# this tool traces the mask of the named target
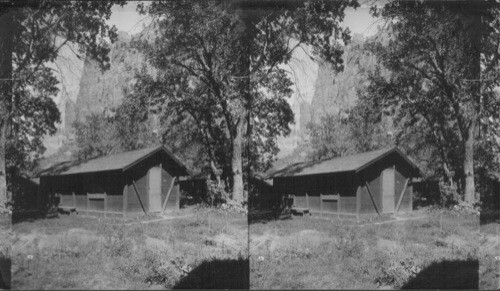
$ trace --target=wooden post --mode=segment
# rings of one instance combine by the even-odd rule
[[[340,202],[341,204],[341,199],[340,194],[338,194],[337,205],[337,209],[338,219],[340,219],[340,213],[341,207]]]
[[[307,193],[306,194],[306,208],[309,209],[309,197]]]
[[[322,195],[320,192],[320,215],[322,218],[323,214],[323,202]]]
[[[408,186],[410,194],[410,211],[413,211],[413,188],[412,183],[413,182],[409,181],[409,186]]]
[[[87,201],[86,213],[88,216],[89,212],[90,204],[90,200],[88,195],[88,191],[87,193],[87,197],[86,195]]]
[[[104,196],[104,216],[106,219],[107,215],[106,213],[107,211],[107,195],[105,191]]]
[[[356,192],[356,219],[359,220],[359,216],[361,204],[361,192],[360,190],[361,188],[358,184]]]
[[[396,209],[396,211],[394,212],[398,213],[399,211],[400,206],[403,198],[406,193],[407,187],[409,182],[409,178],[407,178],[403,189],[400,195],[400,197],[397,204]]]
[[[126,183],[123,190],[123,217],[126,217],[128,202],[128,186]]]
[[[177,194],[178,192],[177,199],[177,210],[181,209],[180,208],[180,198],[181,194],[180,191],[180,187],[178,183],[175,187],[177,188]]]
[[[76,211],[76,197],[74,192],[72,192],[73,206],[75,209]]]

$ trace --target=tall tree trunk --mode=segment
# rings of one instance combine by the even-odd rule
[[[231,162],[232,170],[233,192],[233,200],[240,203],[244,201],[244,197],[243,193],[244,191],[243,176],[243,169],[242,165],[243,161],[242,157],[243,143],[243,137],[244,119],[240,117],[236,126],[235,133],[232,139],[232,155]]]
[[[469,131],[469,135],[465,143],[465,153],[463,168],[464,166],[465,180],[464,201],[471,204],[475,203],[475,192],[474,169],[474,140],[475,142],[474,135],[474,131],[473,127],[475,127],[475,121],[473,126],[472,124]]]
[[[0,119],[1,117],[0,124],[0,212],[3,212],[7,210],[7,204],[8,200],[7,193],[6,168],[6,160],[5,153],[7,137],[10,119],[10,113],[12,93],[12,45],[13,13],[8,4],[1,4],[0,7]]]
[[[471,204],[475,203],[475,192],[474,169],[474,152],[475,134],[476,122],[474,118],[470,124],[467,138],[465,142],[464,157],[464,161],[463,165],[465,177],[465,182],[464,201]]]
[[[466,17],[464,24],[468,41],[465,41],[466,51],[470,57],[468,64],[464,64],[468,69],[465,76],[470,85],[469,90],[472,101],[467,110],[470,110],[469,125],[464,135],[465,139],[464,144],[464,159],[463,164],[465,180],[464,191],[464,201],[471,204],[475,202],[474,162],[474,146],[477,132],[476,128],[478,125],[481,102],[481,51],[482,31],[481,27],[482,23],[481,13],[483,12],[480,7],[479,9],[466,4],[464,7],[464,16]]]

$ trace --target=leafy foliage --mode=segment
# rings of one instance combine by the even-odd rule
[[[430,1],[416,2],[402,2],[392,1],[381,10],[374,10],[376,15],[380,15],[386,22],[385,29],[389,35],[387,40],[375,39],[371,44],[371,51],[376,55],[383,66],[392,72],[388,80],[374,74],[371,85],[373,93],[371,97],[379,100],[387,108],[395,112],[395,122],[411,127],[417,126],[425,129],[427,139],[436,149],[435,157],[440,161],[440,174],[444,183],[456,183],[447,188],[459,190],[468,202],[474,201],[474,170],[473,163],[477,147],[481,144],[477,142],[479,130],[490,132],[495,128],[486,126],[481,120],[487,120],[495,116],[500,104],[500,98],[491,89],[498,85],[498,79],[488,77],[498,65],[498,23],[493,16],[498,14],[497,7],[488,5],[486,0],[474,8],[466,3],[451,5]],[[478,43],[489,43],[485,47]]]
[[[112,4],[122,4],[125,2],[105,2],[69,1],[63,2],[39,1],[35,2],[24,3],[20,6],[10,10],[10,18],[5,25],[10,28],[13,37],[11,41],[12,81],[10,88],[3,88],[6,97],[2,99],[2,109],[6,110],[2,117],[2,129],[0,133],[0,147],[6,151],[6,170],[9,175],[18,175],[33,169],[44,150],[42,139],[44,135],[56,133],[55,123],[60,121],[60,115],[52,98],[56,96],[59,91],[59,83],[50,64],[55,61],[62,47],[71,43],[78,46],[77,56],[85,55],[98,61],[103,69],[109,68],[109,60],[107,54],[109,50],[108,40],[112,42],[116,39],[116,28],[108,26],[104,21],[110,17]],[[0,175],[0,179],[4,180],[6,176]],[[0,158],[3,166],[3,154]]]
[[[141,12],[149,15],[155,20],[156,36],[153,40],[144,40],[139,45],[152,66],[157,70],[154,75],[144,75],[138,86],[153,98],[158,107],[173,108],[194,121],[201,136],[214,174],[229,180],[235,200],[241,200],[243,193],[243,157],[254,159],[246,166],[249,172],[259,167],[268,168],[267,162],[277,153],[276,136],[288,134],[290,130],[288,126],[293,120],[292,112],[286,100],[291,94],[291,82],[287,73],[280,65],[290,61],[293,51],[304,44],[312,45],[316,54],[327,60],[337,69],[342,68],[340,39],[347,43],[350,31],[340,28],[344,9],[350,5],[357,6],[356,1],[299,1],[279,4],[272,9],[255,9],[245,2],[205,1],[154,1],[148,7],[138,6]],[[245,144],[242,139],[252,135],[251,141],[246,143],[247,151],[243,150]]]

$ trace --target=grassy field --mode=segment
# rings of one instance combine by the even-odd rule
[[[223,210],[197,209],[181,210],[177,218],[146,223],[111,219],[70,216],[17,223],[13,225],[14,239],[13,249],[12,286],[17,289],[59,289],[63,288],[92,289],[153,289],[176,288],[248,288],[247,227],[247,219],[245,214],[235,214]]]
[[[480,258],[480,269],[479,274],[480,279],[479,284],[480,289],[496,290],[500,289],[500,216],[498,211],[498,212],[481,214],[480,239],[480,250],[479,254]]]
[[[288,220],[273,220],[250,223],[250,278],[251,288],[260,289],[284,289],[297,288],[320,289],[348,289],[445,288],[478,288],[478,262],[479,222],[478,216],[461,214],[449,211],[426,209],[412,212],[413,219],[390,222],[385,221],[365,223],[358,225],[352,221],[343,221],[336,219],[325,219],[306,217],[294,217]]]
[[[10,267],[11,263],[10,259],[11,243],[11,224],[10,215],[0,213],[0,289],[8,288],[10,285]]]

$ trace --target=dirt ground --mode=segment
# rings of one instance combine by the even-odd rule
[[[153,289],[180,288],[194,282],[193,288],[216,287],[248,287],[248,275],[244,276],[245,261],[248,274],[246,215],[216,210],[191,208],[166,218],[147,218],[130,221],[111,219],[68,216],[57,218],[18,223],[13,226],[14,233],[12,277],[13,287],[17,289],[57,289],[66,288],[89,289]],[[213,276],[204,278],[206,272],[202,272],[206,267],[213,268],[223,268],[231,270],[227,274],[235,278],[230,279]]]

